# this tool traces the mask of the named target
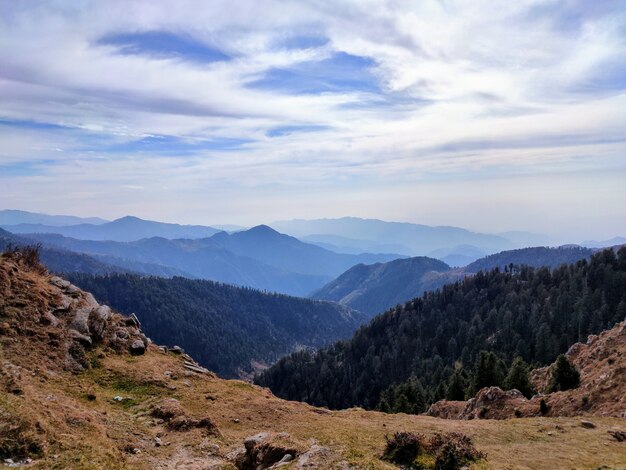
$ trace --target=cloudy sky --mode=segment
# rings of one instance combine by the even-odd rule
[[[523,229],[579,239],[626,235],[626,2],[613,0],[433,1],[155,1],[0,1],[0,208],[114,218],[128,214],[171,222],[253,224],[294,217],[309,218],[351,215],[441,225],[456,225],[482,231]]]

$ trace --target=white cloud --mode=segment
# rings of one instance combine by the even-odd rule
[[[514,182],[512,175],[541,178],[559,171],[574,173],[626,171],[626,79],[617,72],[626,70],[626,8],[616,2],[530,0],[495,4],[491,1],[241,2],[212,1],[146,2],[113,1],[88,5],[71,2],[9,3],[0,6],[0,119],[22,121],[22,125],[0,126],[0,167],[39,161],[38,174],[0,176],[14,194],[1,196],[0,203],[20,207],[20,198],[33,209],[57,211],[47,193],[53,187],[77,187],[77,193],[65,193],[58,203],[70,204],[78,192],[85,201],[84,211],[105,215],[104,204],[115,198],[109,190],[125,196],[138,215],[150,213],[151,198],[160,197],[189,208],[199,199],[212,208],[224,203],[219,194],[268,206],[266,211],[237,202],[232,209],[240,212],[230,220],[244,223],[261,213],[278,216],[285,197],[303,204],[301,216],[315,215],[314,202],[334,195],[344,202],[331,209],[345,214],[356,213],[354,192],[366,187],[384,202],[366,205],[378,218],[401,203],[409,205],[405,218],[421,218],[419,204],[408,195],[422,184],[443,200],[458,187],[468,191],[474,178]],[[331,57],[336,51],[369,58],[382,91],[378,96],[359,89],[306,95],[246,86],[273,68],[286,68]],[[232,60],[205,64],[174,57],[120,54],[114,46],[97,43],[104,35],[162,30],[194,38],[231,56]],[[166,156],[159,152],[111,151],[110,146],[161,134],[193,144],[216,139],[246,139],[252,142],[228,151],[203,147]],[[326,44],[303,49],[285,47],[285,42],[302,35],[329,38]],[[270,138],[266,133],[280,126],[318,126],[318,130]],[[615,188],[613,204],[626,207],[626,190]],[[30,121],[67,126],[67,130],[26,125]],[[171,218],[180,212],[166,203],[163,215]],[[440,205],[444,214],[462,220],[448,205]],[[609,218],[603,223],[607,234],[616,229]],[[568,220],[574,221],[581,214],[566,208]],[[459,184],[435,184],[442,178]]]

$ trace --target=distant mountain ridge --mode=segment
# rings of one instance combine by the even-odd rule
[[[394,259],[397,255],[354,255],[338,254],[300,241],[292,237],[281,234],[266,226],[259,226],[248,230],[231,234],[220,232],[211,237],[200,239],[177,239],[173,240],[157,237],[128,242],[80,240],[55,234],[29,234],[24,236],[51,246],[87,254],[110,263],[112,258],[164,266],[186,273],[187,277],[206,279],[237,285],[301,296],[307,296],[337,275],[358,263],[386,261]]]
[[[275,222],[270,225],[282,233],[286,233],[298,237],[329,235],[340,237],[346,239],[367,240],[373,243],[404,246],[408,248],[411,255],[426,255],[435,249],[450,248],[465,244],[474,246],[481,249],[487,253],[492,253],[508,249],[515,248],[515,244],[503,237],[496,235],[473,232],[459,227],[440,226],[436,227],[402,222],[388,222],[375,219],[364,219],[353,217],[346,217],[338,219],[292,220]]]
[[[43,243],[40,249],[40,260],[51,272],[60,273],[71,273],[76,272],[100,275],[114,273],[133,273],[154,275],[166,277],[171,277],[177,275],[183,275],[187,277],[193,277],[183,271],[155,264],[138,262],[109,256],[89,255],[68,250],[61,247]],[[10,246],[18,247],[36,244],[37,240],[23,236],[15,235],[0,228],[0,252]]]
[[[18,210],[7,209],[5,210],[0,210],[0,226],[23,224],[42,224],[56,227],[61,226],[81,224],[83,223],[90,224],[102,224],[109,221],[96,217],[88,217],[86,218],[74,216],[58,215],[50,215],[41,213],[37,213]]]
[[[57,226],[38,224],[20,224],[14,225],[0,224],[4,228],[14,233],[53,233],[82,240],[111,241],[129,242],[152,237],[161,237],[170,239],[181,238],[197,239],[211,236],[219,231],[213,227],[194,225],[183,225],[150,221],[131,216],[126,216],[113,221],[97,224],[83,223],[75,225]]]

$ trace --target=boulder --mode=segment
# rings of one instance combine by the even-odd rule
[[[131,344],[130,349],[130,353],[133,355],[142,355],[146,352],[146,347],[144,343],[141,339],[135,339]]]
[[[291,439],[287,433],[262,432],[244,440],[245,453],[240,454],[237,458],[235,462],[236,467],[241,470],[261,470],[273,468],[278,464],[282,462],[287,463],[286,457],[290,461],[300,454],[300,448]]]

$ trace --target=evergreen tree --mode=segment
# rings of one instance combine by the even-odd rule
[[[550,383],[549,381],[548,392],[563,391],[578,387],[580,382],[580,375],[578,371],[571,363],[564,354],[558,356],[557,360],[552,369]]]
[[[472,393],[474,394],[484,387],[502,386],[503,376],[499,361],[495,353],[482,350],[479,354],[475,367],[472,383]]]
[[[527,398],[531,398],[534,393],[534,391],[529,379],[529,370],[528,366],[521,357],[516,357],[512,364],[504,383],[505,389],[507,390],[516,389],[522,393]]]
[[[465,399],[465,393],[466,383],[461,371],[457,370],[451,375],[446,392],[446,399],[453,401],[461,401]]]

